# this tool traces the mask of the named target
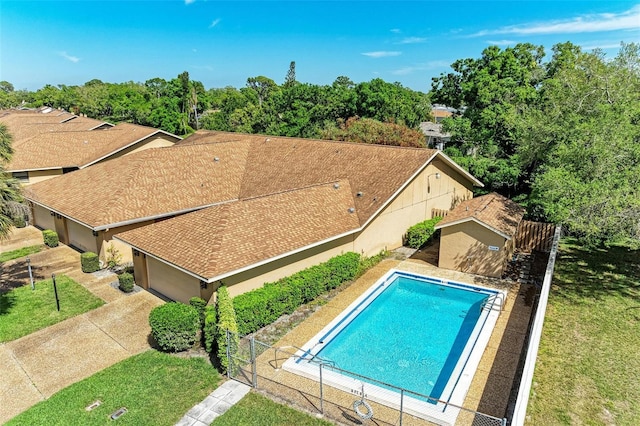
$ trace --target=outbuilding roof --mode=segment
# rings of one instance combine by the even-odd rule
[[[473,221],[497,233],[506,239],[510,239],[515,236],[518,226],[524,215],[526,209],[509,199],[497,193],[492,193],[467,200],[466,200],[457,205],[452,211],[435,226],[435,230],[456,225],[462,223]]]

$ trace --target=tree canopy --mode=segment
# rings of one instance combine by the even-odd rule
[[[20,216],[24,217],[28,214],[28,210],[26,206],[22,204],[23,200],[21,193],[21,188],[19,182],[11,177],[6,171],[5,165],[11,158],[13,152],[11,144],[12,142],[12,137],[5,125],[0,123],[0,239],[6,238],[15,222]]]

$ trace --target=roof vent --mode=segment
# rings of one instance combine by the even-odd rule
[[[218,162],[220,160],[219,157],[214,157],[214,162]]]
[[[270,138],[266,138],[265,141],[266,142],[270,142]]]
[[[336,189],[339,189],[340,187],[339,183],[334,183],[333,187]]]
[[[84,140],[84,144],[88,144],[88,140]]]
[[[355,208],[352,207],[348,209],[349,213],[353,213],[355,212]]]
[[[465,210],[468,211],[469,211],[469,207],[467,205]]]
[[[363,195],[364,194],[360,191],[358,192],[357,192],[356,196],[358,197],[362,197]]]

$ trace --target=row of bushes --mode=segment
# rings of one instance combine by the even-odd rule
[[[324,263],[311,267],[292,275],[271,283],[267,283],[261,288],[236,296],[233,300],[233,306],[237,315],[238,332],[243,335],[251,333],[273,322],[282,315],[291,313],[300,306],[311,301],[321,294],[355,278],[359,272],[360,260],[360,254],[349,252],[333,258]]]
[[[435,235],[436,231],[434,228],[437,223],[443,218],[441,217],[434,217],[434,218],[421,222],[411,227],[407,231],[405,244],[410,247],[416,249],[420,248],[426,243]]]

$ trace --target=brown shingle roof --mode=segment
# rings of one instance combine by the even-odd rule
[[[42,133],[29,139],[14,144],[14,154],[10,163],[6,169],[10,171],[48,169],[70,167],[81,168],[128,147],[138,141],[163,132],[152,128],[126,123],[122,123],[112,128],[103,130],[77,131],[65,132],[57,131]],[[179,139],[172,135],[169,137]]]
[[[25,196],[31,200],[94,228],[100,229],[137,219],[153,217],[199,208],[221,202],[237,199],[239,193],[249,145],[245,144],[200,145],[149,149],[118,158],[32,185],[25,189]]]
[[[351,231],[359,227],[359,221],[355,213],[348,211],[354,204],[352,190],[347,181],[339,181],[260,197],[241,200],[215,206],[119,234],[118,238],[136,247],[145,248],[145,252],[193,273],[206,280],[218,279],[225,274],[287,253]]]
[[[0,117],[0,122],[7,126],[13,138],[14,147],[25,140],[44,133],[54,132],[77,131],[92,130],[104,126],[113,126],[105,122],[89,118],[70,115],[65,115],[66,121],[61,122],[62,118],[41,113],[14,111],[5,111]]]
[[[467,200],[462,202],[448,213],[449,214],[434,227],[438,229],[469,221],[474,221],[500,234],[504,237],[508,239],[512,238],[515,234],[518,226],[524,215],[526,209],[509,199],[496,193],[491,193],[486,195]]]

